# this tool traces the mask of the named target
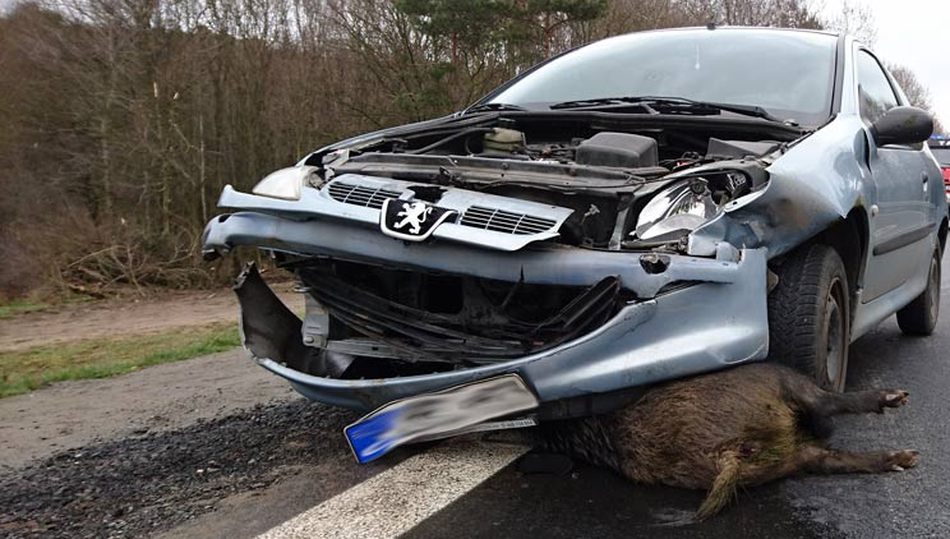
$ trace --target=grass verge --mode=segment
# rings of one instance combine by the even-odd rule
[[[108,339],[101,339],[38,347],[22,351],[0,352],[0,398],[25,393],[57,381],[100,378],[123,374],[144,367],[201,356],[230,349],[239,345],[238,331],[233,323],[228,323],[192,328],[183,328],[161,333]]]
[[[14,317],[21,314],[39,311],[42,311],[67,305],[89,302],[94,301],[90,296],[72,295],[58,296],[55,302],[50,302],[44,299],[42,295],[37,294],[29,297],[10,300],[4,299],[0,299],[0,320]]]
[[[0,303],[0,319],[10,318],[11,317],[18,314],[42,310],[47,308],[51,305],[41,302],[34,302],[27,300],[15,300],[5,303]]]

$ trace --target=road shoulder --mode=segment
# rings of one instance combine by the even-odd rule
[[[63,382],[27,394],[0,400],[0,468],[18,468],[35,459],[44,458],[57,451],[98,441],[150,432],[180,428],[201,419],[220,417],[262,403],[287,401],[299,398],[285,381],[266,372],[247,357],[243,350],[238,349],[209,356],[160,365],[112,378]]]

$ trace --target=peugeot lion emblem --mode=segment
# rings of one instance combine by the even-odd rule
[[[410,241],[422,241],[429,237],[438,225],[457,213],[453,210],[437,207],[423,201],[415,200],[407,201],[395,199],[385,199],[381,212],[380,227],[383,233],[394,238]]]

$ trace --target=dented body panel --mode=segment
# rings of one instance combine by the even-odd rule
[[[664,271],[649,270],[642,261],[650,259],[650,253],[594,251],[555,245],[540,245],[511,253],[469,248],[463,245],[405,244],[380,235],[377,230],[357,228],[334,222],[288,220],[279,217],[248,212],[230,214],[226,221],[209,226],[203,240],[206,247],[223,249],[233,245],[253,245],[277,251],[319,253],[339,259],[413,269],[425,269],[515,283],[585,286],[594,285],[606,275],[616,275],[624,287],[636,293],[639,298],[651,299],[663,288],[672,283],[694,281],[732,283],[739,279],[738,251],[725,245],[718,258],[672,256]]]
[[[419,376],[366,380],[343,380],[305,374],[300,367],[306,352],[300,344],[299,331],[279,332],[278,328],[295,327],[288,320],[293,317],[257,276],[241,279],[237,288],[242,307],[242,333],[248,350],[263,367],[291,382],[299,392],[311,399],[366,412],[394,399],[445,388],[504,373],[516,373],[526,380],[542,402],[547,402],[615,391],[712,370],[763,358],[767,351],[768,332],[765,301],[765,250],[743,251],[733,283],[703,283],[670,292],[649,300],[635,302],[625,306],[603,326],[582,337],[545,352],[474,368]],[[683,323],[689,323],[689,332],[682,331]],[[757,296],[763,300],[749,302]]]

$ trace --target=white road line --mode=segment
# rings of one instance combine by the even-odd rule
[[[414,456],[331,498],[261,535],[259,539],[298,538],[378,538],[395,537],[405,532],[462,496],[505,467],[531,448],[522,445],[455,440]]]

